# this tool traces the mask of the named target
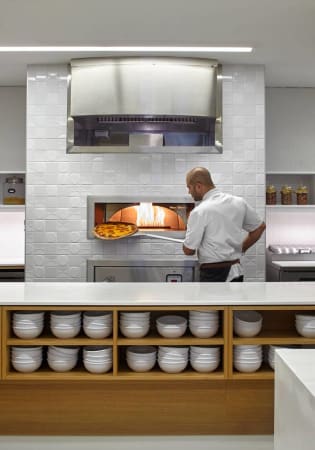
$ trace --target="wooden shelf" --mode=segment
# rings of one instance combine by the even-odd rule
[[[156,380],[154,379],[171,381],[186,380],[190,379],[203,380],[215,380],[224,379],[224,375],[222,370],[217,370],[213,372],[207,373],[201,373],[194,370],[188,367],[183,372],[179,373],[167,373],[162,371],[159,367],[155,367],[155,368],[148,372],[140,373],[134,372],[127,368],[118,371],[117,378],[121,379],[136,380]]]

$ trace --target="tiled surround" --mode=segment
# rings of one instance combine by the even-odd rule
[[[86,236],[86,195],[130,195],[144,192],[165,196],[186,195],[185,173],[195,166],[208,166],[218,187],[224,191],[244,196],[264,218],[265,168],[265,101],[264,70],[263,66],[230,65],[223,68],[223,127],[224,149],[222,155],[186,154],[100,154],[66,154],[66,141],[67,67],[62,65],[29,66],[27,85],[27,149],[26,230],[26,281],[86,281],[86,259],[91,258],[109,258],[114,255],[125,256],[151,255],[155,257],[182,257],[181,244],[147,239],[128,239],[111,242],[88,240]],[[261,239],[257,245],[248,251],[244,261],[246,281],[264,281],[265,240]]]

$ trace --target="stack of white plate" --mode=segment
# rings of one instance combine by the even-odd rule
[[[92,373],[105,373],[109,371],[112,367],[112,347],[108,346],[87,346],[83,348],[83,363],[86,370]]]
[[[315,337],[315,315],[313,314],[296,314],[295,317],[295,324],[297,332],[304,337],[313,338]]]
[[[217,369],[220,363],[220,347],[210,346],[190,346],[190,363],[193,369],[199,372],[211,372]]]
[[[57,372],[64,372],[72,370],[77,364],[78,358],[79,347],[69,346],[48,346],[47,358],[48,364],[51,369]]]
[[[155,347],[151,346],[131,346],[127,347],[126,356],[128,367],[132,370],[136,372],[145,372],[149,371],[154,367],[156,363],[156,359],[157,351]]]
[[[299,346],[297,345],[269,345],[267,348],[267,361],[270,367],[274,370],[275,368],[275,350],[278,348],[299,348]]]
[[[55,311],[50,313],[50,325],[51,331],[53,335],[59,338],[72,338],[76,336],[80,332],[81,326],[81,312],[65,311]]]
[[[262,315],[256,311],[246,310],[241,310],[239,311],[235,311],[233,315],[233,326],[235,334],[241,337],[252,337],[257,335],[261,331],[263,319]]]
[[[218,332],[219,326],[219,311],[195,311],[193,310],[189,312],[189,328],[191,333],[195,336],[201,338],[206,338],[214,336]]]
[[[120,312],[120,330],[122,334],[126,337],[131,338],[140,338],[145,336],[149,332],[150,326],[150,312]]]
[[[107,337],[111,335],[113,327],[112,322],[112,312],[94,311],[87,311],[83,313],[83,328],[84,332],[88,337],[96,339],[102,339]]]
[[[158,362],[159,366],[164,372],[171,373],[178,373],[183,371],[187,367],[188,361],[189,347],[175,347],[159,346],[158,351]]]
[[[179,315],[166,315],[159,317],[156,321],[156,325],[158,333],[162,336],[168,338],[177,338],[183,336],[186,331],[187,327],[187,319]]]
[[[12,327],[14,332],[17,337],[24,339],[32,339],[38,337],[42,332],[44,328],[44,312],[36,311],[26,311],[24,312],[14,312],[13,315]]]
[[[257,371],[260,367],[262,363],[263,358],[262,345],[238,345],[233,347],[233,358],[234,366],[238,371],[243,372],[253,372]]]
[[[42,346],[28,346],[30,347],[25,346],[21,347],[11,347],[11,361],[12,365],[17,372],[22,372],[27,373],[35,371],[41,366],[42,362]]]

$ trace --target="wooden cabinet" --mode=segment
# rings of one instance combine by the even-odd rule
[[[254,373],[238,373],[233,366],[233,346],[242,344],[255,345],[314,345],[315,340],[299,336],[295,330],[295,313],[299,311],[315,311],[315,306],[254,306],[249,304],[245,306],[162,306],[148,307],[88,306],[84,307],[74,306],[4,306],[0,308],[2,328],[1,337],[1,360],[0,407],[6,412],[0,416],[0,434],[41,435],[186,435],[237,434],[273,434],[274,371],[266,364]],[[31,373],[20,373],[14,370],[10,362],[10,350],[12,346],[42,345],[46,348],[50,345],[73,345],[82,347],[95,344],[113,346],[113,368],[109,373],[95,374],[87,372],[81,363],[71,371],[63,373],[54,372],[44,363],[38,371]],[[182,373],[170,374],[161,371],[157,364],[151,372],[137,373],[130,370],[125,363],[125,352],[127,345],[213,345],[221,347],[222,364],[216,371],[209,373],[198,373],[188,366]],[[90,339],[82,333],[73,339],[58,339],[51,334],[48,325],[49,312],[56,310],[79,311],[95,310],[100,311],[111,311],[113,315],[113,334],[106,339]],[[219,310],[221,325],[218,335],[205,339],[196,338],[188,332],[181,338],[169,339],[159,336],[154,325],[154,319],[157,315],[179,313],[187,316],[192,309]],[[46,312],[46,328],[40,337],[28,340],[17,338],[11,330],[12,316],[15,310],[40,310]],[[140,339],[128,339],[119,333],[119,314],[123,311],[151,311],[152,325],[148,335]],[[233,314],[240,309],[259,311],[263,316],[263,327],[259,335],[251,338],[240,338],[233,334]]]

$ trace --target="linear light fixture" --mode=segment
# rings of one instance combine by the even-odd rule
[[[97,52],[161,52],[165,53],[178,52],[186,52],[219,53],[223,52],[228,53],[250,53],[254,49],[251,47],[213,47],[201,46],[197,47],[191,46],[136,46],[0,46],[0,52],[4,53],[29,52]]]

